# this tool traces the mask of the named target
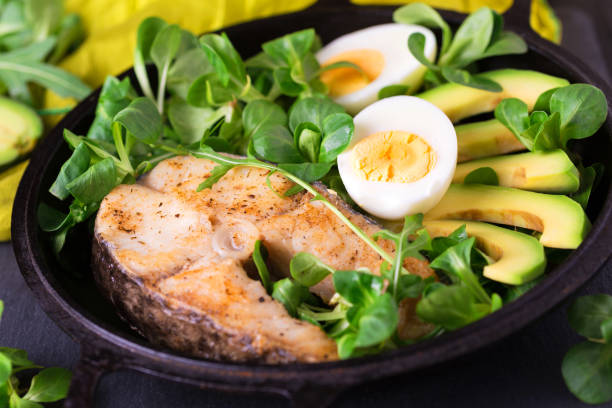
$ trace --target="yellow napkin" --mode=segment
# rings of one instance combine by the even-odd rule
[[[312,5],[316,0],[199,0],[126,0],[122,1],[110,0],[65,0],[66,11],[81,14],[87,34],[87,39],[77,51],[61,62],[60,66],[80,77],[93,88],[100,86],[107,75],[118,74],[131,66],[137,26],[145,18],[151,16],[159,16],[171,23],[176,23],[193,32],[199,33],[253,19],[300,10]],[[10,239],[10,217],[13,200],[18,182],[26,166],[19,164],[0,175],[0,241]],[[552,40],[558,40],[560,33],[558,22],[545,0],[533,0],[532,12],[531,25]],[[502,13],[511,6],[513,0],[420,0],[435,7],[449,9],[466,13],[485,5],[489,6]],[[75,102],[60,98],[51,93],[47,93],[46,107],[62,107]],[[354,0],[358,4],[389,4],[410,3],[418,0]],[[45,118],[49,126],[56,123],[59,118]]]

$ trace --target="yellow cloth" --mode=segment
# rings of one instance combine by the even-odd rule
[[[300,10],[312,5],[316,0],[295,0],[289,1],[267,0],[88,0],[65,0],[66,11],[81,14],[87,34],[87,39],[79,49],[63,61],[60,66],[80,77],[93,88],[100,86],[107,75],[115,75],[130,67],[132,62],[136,30],[142,19],[151,16],[159,16],[171,23],[176,23],[189,30],[198,33],[217,29],[221,27],[257,18]],[[18,180],[25,169],[25,165],[21,164],[0,175],[0,241],[10,239],[10,214]],[[420,0],[435,7],[449,9],[466,13],[485,5],[489,6],[502,13],[511,6],[513,0]],[[558,23],[545,0],[534,0],[537,4],[531,10],[539,14],[532,18],[532,26],[536,27],[550,39],[556,39]],[[75,102],[60,98],[51,93],[47,93],[46,107],[62,107]],[[354,0],[359,4],[396,4],[413,2],[418,0]],[[44,118],[49,126],[56,123],[59,118]]]
[[[0,174],[0,241],[5,241],[10,239],[10,226],[12,205],[20,179],[28,164],[28,161],[25,161]]]

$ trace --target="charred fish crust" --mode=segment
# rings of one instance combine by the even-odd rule
[[[98,287],[103,294],[114,306],[119,316],[141,335],[157,346],[178,351],[182,354],[208,359],[231,361],[259,362],[268,364],[289,363],[300,361],[295,356],[280,348],[274,348],[263,353],[255,347],[251,336],[231,331],[214,323],[210,318],[187,307],[171,306],[165,297],[158,292],[153,290],[141,279],[130,275],[112,255],[107,244],[97,235],[93,239],[92,254],[93,276]]]

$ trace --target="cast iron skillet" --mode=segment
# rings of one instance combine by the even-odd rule
[[[612,119],[609,115],[605,124],[596,136],[574,146],[587,163],[602,162],[607,166],[603,181],[594,193],[587,213],[595,225],[584,243],[561,265],[553,269],[537,287],[492,315],[462,329],[416,345],[375,356],[330,363],[285,365],[276,366],[229,363],[188,358],[153,346],[133,331],[115,315],[112,306],[102,298],[94,286],[89,269],[90,244],[86,228],[79,232],[81,239],[74,239],[59,261],[54,258],[37,224],[36,210],[41,200],[53,200],[47,191],[59,169],[70,153],[62,138],[62,128],[68,128],[78,134],[84,134],[92,121],[99,89],[83,101],[43,140],[34,153],[19,188],[14,206],[12,234],[17,261],[27,282],[49,316],[74,339],[81,344],[81,358],[74,369],[75,375],[65,407],[91,407],[97,382],[103,373],[121,369],[129,369],[201,387],[244,392],[266,392],[284,395],[296,406],[328,406],[341,391],[349,387],[367,381],[432,366],[488,345],[522,328],[547,312],[597,273],[609,256],[612,239],[612,194],[610,187],[612,164]],[[325,43],[342,34],[364,27],[391,21],[392,7],[357,7],[343,0],[328,0],[304,11],[234,26],[225,30],[243,57],[259,51],[262,42],[299,29],[315,27]],[[483,69],[506,67],[529,68],[568,78],[571,82],[587,82],[599,87],[607,96],[610,107],[612,92],[605,82],[580,61],[562,49],[540,38],[527,27],[529,0],[519,0],[506,15],[507,27],[522,35],[531,48],[527,55],[491,59],[482,64]],[[443,13],[444,17],[456,25],[464,16],[453,13]],[[123,74],[134,78],[131,70]]]

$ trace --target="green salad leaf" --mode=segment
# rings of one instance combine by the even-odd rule
[[[563,359],[562,368],[563,377],[568,388],[574,395],[584,402],[591,404],[600,404],[612,400],[612,367],[612,344],[604,344],[589,342],[582,342],[571,348]]]
[[[70,371],[60,367],[44,368],[33,377],[28,388],[24,389],[20,386],[21,376],[18,380],[16,374],[21,371],[36,369],[41,369],[42,367],[34,364],[28,358],[26,351],[19,349],[4,347],[0,347],[0,407],[22,407],[43,408],[40,403],[53,402],[66,398],[72,375]],[[0,319],[2,316],[4,302],[0,301]]]
[[[438,28],[442,30],[442,44],[437,62],[429,60],[425,55],[425,36],[418,32],[411,34],[408,40],[408,48],[415,58],[428,69],[425,76],[425,84],[427,88],[435,87],[445,82],[452,82],[467,86],[492,92],[502,92],[501,86],[492,80],[478,76],[468,70],[476,61],[494,56],[526,53],[527,49],[525,42],[517,35],[508,31],[503,31],[503,17],[489,7],[482,7],[470,14],[463,22],[453,36],[450,27],[434,9],[424,3],[412,3],[395,10],[393,17],[395,22],[406,24],[420,24],[432,28]]]
[[[607,115],[607,102],[601,90],[591,85],[585,84],[572,84],[564,87],[552,89],[541,94],[535,104],[536,110],[529,114],[527,105],[518,99],[510,98],[502,100],[495,109],[495,117],[515,135],[525,146],[529,151],[545,151],[559,148],[567,150],[567,141],[574,139],[581,139],[592,136],[602,125]]]

